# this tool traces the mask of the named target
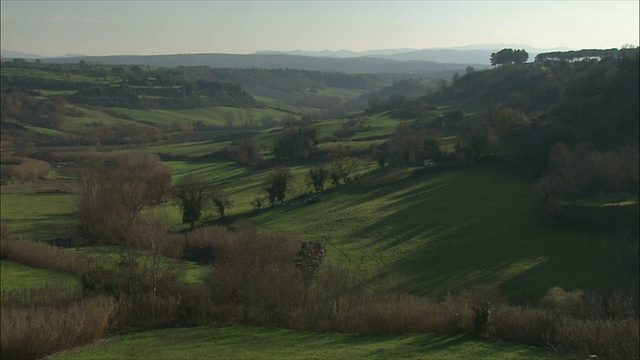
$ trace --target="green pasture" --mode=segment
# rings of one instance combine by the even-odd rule
[[[65,134],[61,132],[56,130],[55,130],[27,124],[23,126],[28,129],[45,135],[56,136],[62,136]]]
[[[254,126],[258,126],[259,119],[266,116],[271,116],[276,120],[280,120],[289,114],[272,109],[246,109],[227,107],[213,107],[211,108],[205,108],[178,110],[150,109],[149,110],[137,109],[113,108],[108,108],[108,110],[114,113],[123,115],[138,121],[142,121],[152,123],[156,125],[187,124],[200,121],[207,126],[228,127],[224,117],[225,112],[233,114],[234,118],[233,127],[240,127],[243,121],[248,122],[249,117],[253,117]]]
[[[104,113],[100,108],[85,106],[77,106],[78,109],[82,111],[84,115],[81,117],[70,117],[68,116],[64,117],[65,121],[64,123],[65,129],[71,132],[81,133],[85,132],[89,129],[87,126],[88,124],[99,123],[107,127],[131,124],[131,121],[117,118]]]
[[[199,121],[205,125],[223,128],[228,127],[223,115],[225,113],[230,113],[234,115],[233,129],[240,127],[244,121],[247,126],[250,117],[253,121],[253,127],[258,127],[260,118],[269,116],[278,122],[291,114],[272,109],[245,109],[226,107],[218,107],[180,110],[144,109],[107,108],[92,106],[75,106],[84,113],[82,117],[65,117],[65,129],[72,132],[87,132],[87,124],[100,123],[107,127],[123,125],[134,123],[146,126],[163,126],[176,124],[187,125]],[[109,111],[112,115],[105,113],[105,109]],[[118,119],[117,115],[123,117]]]
[[[173,156],[198,157],[221,151],[226,147],[230,145],[231,141],[225,141],[217,142],[206,140],[208,141],[201,141],[172,144],[153,146],[145,148],[145,151],[159,154],[162,153],[169,154]]]
[[[327,191],[316,204],[292,206],[265,210],[251,220],[262,231],[300,235],[309,240],[315,240],[327,244],[329,260],[341,262],[352,273],[364,279],[388,284],[407,292],[439,297],[480,283],[498,287],[509,300],[518,303],[536,303],[552,285],[569,290],[625,288],[638,278],[637,269],[630,269],[627,263],[619,261],[621,250],[608,238],[577,230],[552,230],[537,220],[532,205],[531,184],[524,180],[488,171],[413,172],[409,169],[386,169],[362,178],[340,189]]]
[[[43,239],[59,237],[67,233],[77,225],[77,220],[74,215],[75,207],[75,196],[71,183],[66,181],[43,181],[38,183],[1,186],[0,190],[1,196],[1,209],[0,218],[16,237],[23,237],[31,239]]]
[[[108,338],[91,345],[53,355],[47,358],[56,360],[89,359],[95,358],[106,359],[253,359],[343,359],[347,360],[366,359],[441,359],[445,360],[464,359],[523,359],[558,359],[545,349],[481,339],[468,335],[446,336],[429,334],[423,335],[358,335],[299,332],[280,329],[234,326],[208,328],[206,327],[141,331],[136,333]]]
[[[342,99],[346,101],[347,100],[360,98],[364,95],[370,92],[367,90],[357,89],[353,89],[330,87],[326,87],[326,88],[318,90],[317,94],[323,96],[337,97]]]
[[[394,119],[383,113],[374,115],[355,118],[354,121],[361,121],[365,127],[369,127],[369,129],[365,131],[356,133],[351,139],[355,141],[360,140],[365,140],[369,138],[383,138],[391,135],[402,121],[403,120]],[[314,123],[313,127],[317,129],[317,137],[321,140],[328,137],[333,137],[335,132],[341,128],[350,119],[342,118],[325,120]]]
[[[66,287],[70,288],[80,286],[80,281],[79,277],[55,271],[36,268],[7,260],[0,261],[1,287],[2,291],[17,291],[47,287]]]

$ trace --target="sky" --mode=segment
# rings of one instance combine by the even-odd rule
[[[107,55],[210,53],[251,53],[264,50],[288,51],[293,50],[341,50],[361,51],[381,49],[412,48],[418,49],[486,44],[525,44],[536,48],[549,49],[561,47],[571,49],[620,47],[624,44],[639,44],[639,1],[526,1],[512,0],[490,1],[179,1],[123,1],[73,0],[67,1],[1,0],[1,48],[46,56],[58,56],[66,54]]]

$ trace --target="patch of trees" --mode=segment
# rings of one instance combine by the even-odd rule
[[[490,57],[490,61],[492,66],[502,65],[507,64],[519,64],[523,63],[527,61],[529,56],[527,52],[523,49],[517,50],[519,49],[514,50],[509,48],[506,48],[501,50],[496,53],[492,53]]]
[[[379,165],[386,162],[387,158],[391,160],[394,164],[403,165],[415,165],[422,166],[425,160],[431,160],[438,162],[443,159],[444,153],[440,147],[441,136],[434,130],[421,126],[419,122],[405,122],[400,123],[392,135],[392,139],[388,141],[386,148],[387,157],[381,159],[380,155],[376,155],[376,159]]]
[[[165,201],[170,196],[171,182],[171,170],[161,163],[157,155],[147,153],[134,152],[112,157],[107,157],[102,161],[93,161],[83,168],[78,177],[78,213],[83,230],[89,235],[107,241],[111,241],[115,239],[103,239],[104,234],[113,234],[114,229],[125,229],[133,224],[145,207]]]
[[[344,139],[352,137],[358,133],[366,131],[371,129],[371,126],[366,124],[367,119],[366,118],[362,119],[350,119],[346,122],[342,124],[341,128],[334,132],[334,136],[339,139]]]
[[[340,179],[345,184],[352,180],[351,176],[355,171],[359,164],[359,158],[352,156],[351,147],[340,145],[330,148],[328,157],[331,162],[331,171],[330,175],[332,184],[336,186],[340,185]]]
[[[585,197],[605,197],[614,202],[618,202],[632,198],[637,198],[639,183],[639,146],[626,146],[610,151],[602,151],[594,149],[592,144],[583,143],[573,148],[564,143],[557,143],[551,149],[550,156],[549,171],[542,176],[536,185],[535,192],[536,205],[541,217],[549,219],[554,219],[562,216],[565,211],[565,205],[570,204],[576,205],[577,198]]]
[[[189,174],[179,179],[173,189],[173,194],[176,199],[176,203],[180,208],[182,212],[182,219],[183,223],[189,224],[192,231],[195,229],[196,224],[201,218],[204,212],[212,208],[219,214],[221,218],[225,218],[227,209],[231,208],[232,204],[229,196],[221,186],[212,184],[202,176],[197,174]]]
[[[0,93],[0,104],[2,111],[0,114],[0,120],[4,122],[11,120],[15,121],[21,124],[29,124],[50,129],[59,130],[63,123],[62,116],[83,116],[82,111],[73,107],[69,107],[63,97],[58,96],[51,98],[43,98],[37,97],[30,93],[25,91],[3,89]]]
[[[274,156],[277,162],[287,162],[307,159],[315,150],[318,143],[316,129],[304,126],[286,129],[285,132],[275,139],[273,149]]]
[[[293,175],[288,167],[280,165],[268,177],[264,185],[268,200],[272,207],[278,204],[283,204],[286,197],[286,192],[292,185],[294,181]]]
[[[325,183],[328,179],[330,175],[330,171],[323,165],[309,169],[308,178],[308,183],[313,187],[316,192],[323,192],[324,190]]]
[[[367,114],[371,114],[383,112],[388,112],[390,116],[402,119],[419,119],[427,117],[431,111],[436,109],[435,105],[430,104],[424,96],[416,99],[409,98],[403,95],[393,95],[387,100],[381,100],[376,97],[369,98],[369,105],[365,113]]]
[[[396,96],[400,95],[408,97],[418,97],[426,94],[430,90],[434,90],[436,85],[427,83],[421,78],[413,78],[411,79],[405,79],[394,81],[392,85],[383,87],[382,89],[373,92],[369,94],[369,98],[378,98],[380,100],[388,99],[392,96],[396,95]]]
[[[230,145],[223,150],[227,157],[241,165],[259,167],[265,163],[265,159],[262,153],[262,147],[255,141],[253,137],[248,137],[239,139],[232,141]]]

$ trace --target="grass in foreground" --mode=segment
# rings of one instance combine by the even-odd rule
[[[451,336],[429,335],[402,335],[398,336],[374,335],[321,334],[277,329],[230,326],[217,328],[202,328],[168,329],[147,331],[111,338],[90,346],[54,355],[49,358],[58,360],[67,359],[172,359],[186,358],[192,359],[391,359],[559,359],[544,349],[479,339],[468,335]]]

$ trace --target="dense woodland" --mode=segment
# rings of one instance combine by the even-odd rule
[[[637,250],[638,231],[640,100],[638,49],[542,53],[532,63],[524,50],[507,49],[491,55],[495,69],[478,71],[471,67],[449,79],[405,79],[386,86],[378,75],[331,73],[285,69],[214,69],[206,67],[159,68],[135,65],[47,64],[20,61],[2,62],[2,186],[42,182],[55,169],[73,184],[76,228],[72,232],[82,245],[116,247],[112,262],[77,260],[72,253],[18,238],[2,225],[2,259],[51,268],[81,277],[82,291],[53,298],[58,308],[95,314],[83,325],[93,330],[82,342],[94,341],[110,329],[208,325],[219,322],[281,327],[306,331],[373,333],[471,333],[475,336],[546,347],[564,356],[582,356],[585,351],[607,358],[638,358],[638,278],[620,288],[593,291],[552,287],[531,307],[511,305],[492,288],[474,287],[437,300],[408,292],[387,292],[383,285],[360,282],[346,269],[323,261],[333,245],[282,233],[259,233],[250,219],[272,213],[291,216],[296,206],[317,206],[325,195],[348,198],[367,193],[390,192],[403,181],[430,182],[432,176],[484,171],[530,183],[530,206],[545,230],[607,236],[612,246]],[[210,117],[187,123],[167,120],[160,124],[142,119],[139,111],[170,111],[190,111]],[[3,307],[3,320],[27,323],[26,299],[14,298]],[[199,284],[184,284],[178,264],[187,260],[208,267]],[[148,215],[165,205],[178,209],[184,227],[171,229],[164,219]],[[251,210],[230,214],[245,205],[233,198],[245,188],[258,189],[251,197]],[[205,177],[198,168],[224,162],[225,173],[214,181]],[[30,358],[80,344],[58,340],[54,347],[31,349]],[[174,146],[209,146],[195,157],[179,153]],[[6,348],[3,329],[3,357],[20,357],[21,343]],[[195,170],[176,175],[170,167],[182,162]],[[628,251],[619,262],[637,265],[637,257]],[[259,180],[233,187],[245,175]],[[44,265],[49,251],[58,263]],[[322,95],[337,88],[344,95]],[[26,325],[21,336],[34,336]],[[154,146],[165,148],[155,153],[147,151]]]

